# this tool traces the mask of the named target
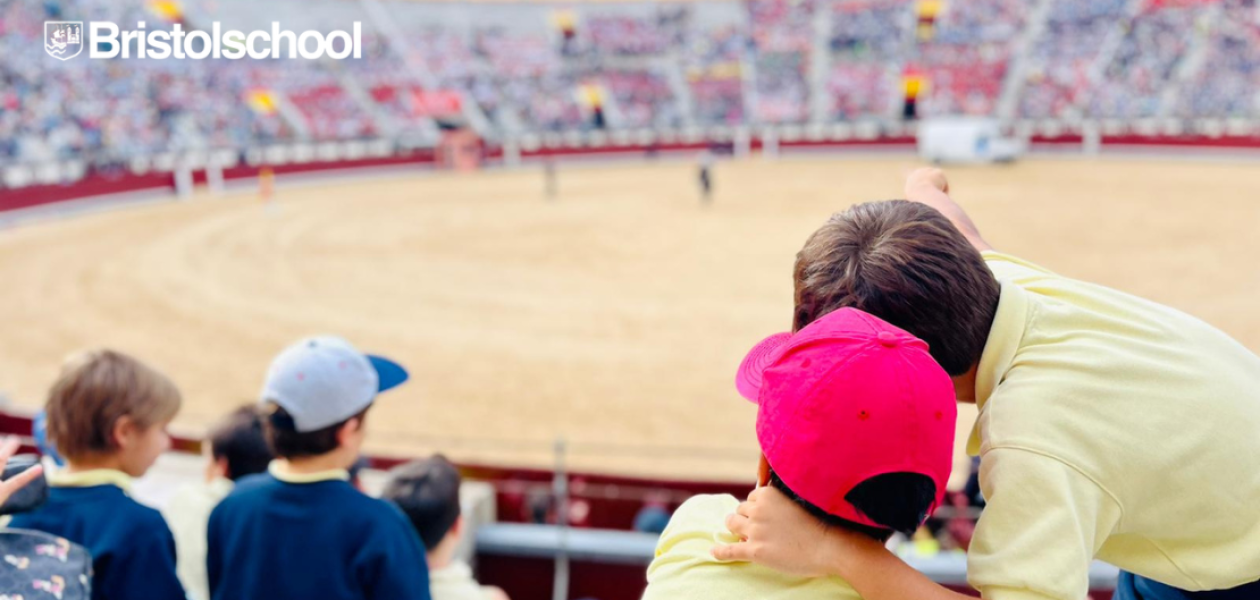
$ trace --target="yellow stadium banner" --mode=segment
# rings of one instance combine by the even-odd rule
[[[558,10],[551,14],[551,23],[555,29],[564,33],[569,33],[576,29],[577,17],[573,11],[569,10]]]
[[[732,61],[713,65],[708,69],[707,76],[712,79],[728,79],[741,77],[742,69],[740,62]]]
[[[905,98],[912,99],[917,99],[923,92],[927,82],[924,76],[918,73],[908,73],[903,75],[903,86]]]
[[[602,107],[604,103],[604,91],[601,85],[593,83],[583,83],[578,90],[578,98],[581,105],[585,107],[593,109]]]
[[[149,0],[146,4],[148,10],[157,17],[169,22],[181,22],[183,19],[183,9],[179,2],[172,0]]]
[[[258,89],[248,91],[245,95],[245,103],[256,113],[262,115],[272,115],[276,113],[277,109],[277,101],[273,92],[269,90],[263,90]]]
[[[917,6],[917,10],[919,18],[928,18],[935,19],[941,12],[944,4],[942,0],[920,0]]]
[[[938,17],[945,8],[944,0],[919,0],[916,6],[917,20],[917,37],[920,42],[925,42],[929,41],[934,37],[936,22]]]

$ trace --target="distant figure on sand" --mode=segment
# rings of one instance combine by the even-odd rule
[[[556,166],[554,159],[548,158],[545,163],[544,171],[545,179],[545,192],[547,200],[552,200],[556,199],[558,192]]]
[[[714,157],[712,151],[706,150],[701,155],[699,161],[698,178],[701,194],[702,205],[707,206],[712,203],[712,192],[713,184],[712,173],[714,162]]]

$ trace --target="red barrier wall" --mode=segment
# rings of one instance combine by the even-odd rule
[[[122,193],[174,191],[174,175],[170,173],[151,173],[140,175],[123,172],[119,173],[93,173],[76,182],[68,184],[37,185],[14,189],[0,189],[0,211],[13,210],[63,201]],[[273,166],[273,172],[277,175],[306,173],[414,164],[419,165],[431,164],[435,161],[433,151],[427,150],[400,156],[344,161],[319,161]],[[257,166],[242,165],[223,170],[224,181],[237,180],[256,177],[259,171]],[[207,180],[205,170],[199,170],[192,173],[195,184],[204,184]]]
[[[129,174],[93,173],[72,184],[39,185],[15,189],[0,189],[0,212],[57,202],[120,193],[150,191],[170,191],[175,187],[171,173]],[[1260,136],[1149,136],[1127,134],[1102,136],[1102,147],[1166,149],[1260,150]],[[699,152],[711,146],[706,142],[671,142],[646,145],[641,144],[542,148],[521,151],[522,159],[630,156],[651,157],[658,153]],[[343,161],[320,161],[275,166],[272,171],[278,175],[345,170],[385,166],[432,165],[436,159],[434,150],[420,150],[401,156]],[[797,149],[858,149],[875,148],[912,150],[915,144],[913,135],[868,140],[822,141],[800,140],[778,142],[783,151]],[[1083,137],[1077,133],[1055,136],[1035,135],[1028,143],[1032,149],[1073,149],[1083,144]],[[243,165],[224,170],[224,179],[230,181],[256,177],[260,167]],[[485,157],[490,160],[503,159],[503,150],[499,147],[487,147]],[[195,171],[194,183],[205,184],[205,171]],[[750,145],[754,151],[764,146],[761,138],[753,138]]]
[[[100,174],[91,174],[76,182],[69,184],[36,185],[17,189],[0,189],[0,211],[12,210],[67,200],[111,194],[152,190],[167,190],[173,188],[173,177],[170,173],[141,175],[121,173],[116,175]]]

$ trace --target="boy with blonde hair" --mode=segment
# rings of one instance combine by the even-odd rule
[[[184,592],[176,576],[175,540],[159,512],[128,497],[133,478],[142,476],[171,444],[166,428],[181,407],[181,396],[175,385],[161,373],[130,356],[110,349],[79,354],[68,361],[50,391],[46,407],[48,436],[67,463],[65,468],[49,474],[50,497],[40,509],[14,517],[10,527],[43,531],[84,546],[93,557],[92,600],[184,600]]]

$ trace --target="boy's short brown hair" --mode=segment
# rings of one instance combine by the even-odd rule
[[[438,454],[426,459],[413,461],[395,468],[380,497],[396,503],[410,521],[428,551],[434,551],[455,524],[461,514],[460,495],[461,478],[458,469],[443,455]]]
[[[226,461],[228,479],[236,481],[246,476],[266,471],[268,465],[274,456],[265,439],[262,420],[255,405],[248,405],[240,407],[222,419],[212,428],[207,437],[210,446],[211,456],[216,460]]]
[[[304,432],[297,431],[293,418],[285,409],[273,402],[267,402],[262,408],[264,425],[263,430],[267,445],[277,457],[288,459],[317,456],[337,450],[339,443],[337,436],[339,430],[351,420],[358,419],[361,428],[365,422],[367,413],[371,406],[343,421],[314,431]]]
[[[928,343],[932,355],[950,376],[962,375],[980,360],[998,305],[1000,286],[978,252],[945,216],[927,205],[902,200],[862,203],[834,215],[809,238],[797,256],[794,275],[795,291],[794,330],[799,330],[819,318],[842,307],[855,307],[905,330]]]
[[[171,421],[178,412],[182,401],[179,390],[168,377],[131,356],[114,350],[103,349],[80,353],[67,360],[49,393],[46,409],[49,440],[66,459],[71,460],[97,454],[108,454],[118,449],[113,435],[116,422],[124,416],[129,417],[141,428]]]

